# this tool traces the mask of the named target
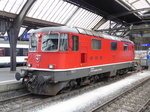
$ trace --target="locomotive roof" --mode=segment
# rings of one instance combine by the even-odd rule
[[[133,42],[127,39],[118,37],[116,36],[109,35],[101,32],[90,30],[80,28],[74,27],[61,26],[59,27],[46,27],[37,29],[30,32],[28,33],[34,33],[45,32],[56,31],[60,31],[69,32],[82,34],[94,36],[103,38],[108,39],[120,41],[128,42],[133,43]]]

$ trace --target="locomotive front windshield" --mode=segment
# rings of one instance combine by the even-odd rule
[[[58,35],[59,37],[58,33],[45,33],[44,35],[43,33],[42,40],[42,50],[45,51],[57,51],[58,49]]]
[[[44,35],[43,33],[42,40],[42,50],[45,51],[51,51],[49,52],[54,51],[59,51],[57,50],[63,51],[67,51],[68,49],[68,35],[64,33],[58,34],[60,33],[45,33]]]

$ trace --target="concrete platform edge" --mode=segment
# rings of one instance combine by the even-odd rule
[[[22,83],[18,81],[14,81],[16,80],[12,81],[8,81],[3,83],[0,83],[0,92],[12,91],[13,90],[24,88],[24,84],[23,86]]]

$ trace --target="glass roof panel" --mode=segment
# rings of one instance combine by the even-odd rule
[[[62,6],[61,12],[60,12],[55,20],[56,21],[59,23],[61,23],[64,17],[64,16],[71,4],[69,4],[66,2],[64,2]]]
[[[73,16],[67,24],[67,25],[71,26],[75,26],[76,22],[78,22],[78,21],[80,17],[84,12],[85,11],[81,8],[79,9],[78,10]]]
[[[74,13],[77,9],[77,7],[73,5],[72,4],[70,8],[69,6],[69,10],[66,12],[65,13],[63,19],[62,17],[62,22],[59,23],[63,24],[66,23],[70,17],[72,17]]]
[[[50,4],[48,8],[42,18],[43,20],[47,20],[48,22],[49,17],[53,11],[56,7],[57,3],[58,5],[59,0],[54,0],[52,1],[50,0]]]
[[[49,0],[43,0],[45,1],[41,1],[37,2],[40,3],[36,5],[40,7],[39,9],[37,6],[37,10],[36,8],[34,15],[33,13],[32,17],[40,19],[42,12],[46,6],[48,4]],[[32,8],[32,10],[33,10],[33,9]]]
[[[104,29],[108,29],[110,24],[110,23],[109,19],[108,21],[101,25],[98,29],[99,30]]]
[[[98,22],[99,21],[100,21],[102,17],[95,14],[87,10],[80,8],[79,8],[77,12],[75,14],[67,24],[67,25],[72,26],[80,27],[83,28],[88,29],[92,29]]]
[[[35,18],[44,20],[52,22],[60,23],[63,24],[67,22],[68,20],[74,13],[77,9],[78,7],[69,3],[66,2],[62,0],[37,0],[37,1],[33,6],[27,15],[27,16]]]
[[[130,2],[131,4],[137,1],[138,0],[128,0],[129,4]],[[126,0],[126,1],[127,1],[127,0]]]
[[[23,0],[23,2],[20,2],[20,4],[15,13],[17,13],[18,14],[21,10],[27,1],[28,0]],[[19,0],[19,1],[20,1],[21,0]]]
[[[83,28],[85,27],[81,27],[82,21],[83,23],[82,19],[84,18],[86,13],[84,9],[79,9],[76,14],[77,15],[72,18],[71,19],[69,23],[67,25],[75,26]],[[72,19],[73,19],[75,20],[71,22]]]
[[[33,5],[29,11],[27,15],[27,16],[32,17],[34,16],[40,5],[41,5],[43,0],[37,0]]]
[[[146,8],[150,7],[149,3],[150,5],[150,0],[122,0],[122,1],[134,10],[144,8]],[[141,14],[140,15],[144,13],[145,12],[147,11],[142,11],[137,13]]]
[[[9,1],[10,0],[0,0],[0,10],[3,11],[5,7]]]
[[[86,19],[88,16],[88,11],[84,10],[84,12],[80,17],[80,18],[76,24],[75,25],[82,28],[86,28],[84,26],[84,21],[86,21]]]
[[[45,14],[49,8],[49,6],[52,4],[48,2],[50,1],[48,0],[44,0],[43,3],[42,5],[41,3],[41,8],[39,8],[38,19],[42,19]]]
[[[47,15],[49,14],[50,8],[54,2],[54,0],[44,0],[43,4],[41,4],[41,8],[39,8],[40,10],[38,17],[38,19],[42,19],[45,20]],[[38,12],[37,11],[37,13],[38,13]],[[27,16],[28,16],[28,15],[27,14]]]
[[[88,27],[88,29],[92,29],[102,18],[101,16],[94,14],[95,15],[96,15],[91,22]]]
[[[117,24],[114,22],[112,20],[110,24],[110,20],[108,20],[108,21],[101,25],[98,29],[98,30],[105,29],[112,28]],[[109,25],[111,24],[111,26]]]
[[[56,14],[58,9],[59,9],[63,2],[62,1],[58,1],[57,4],[55,4],[54,8],[53,8],[51,13],[49,15],[47,19],[49,21],[51,21],[52,17]]]
[[[9,1],[4,8],[4,11],[9,12],[10,12],[10,11],[16,2],[18,0],[9,0]]]
[[[66,2],[60,2],[60,5],[55,13],[51,18],[51,21],[56,22],[58,21],[56,20],[57,18],[61,13],[66,4]]]
[[[26,29],[26,28],[21,27],[19,33],[18,37],[19,36],[21,36],[23,34]]]
[[[28,0],[17,0],[13,6],[10,12],[13,13],[17,13],[18,14],[26,2]]]
[[[0,0],[0,10],[13,13],[18,14],[26,2],[28,0]]]
[[[91,28],[90,24],[92,23],[90,22],[94,22],[93,21],[96,17],[96,15],[90,12],[89,13],[89,14],[87,18],[86,19],[84,25],[85,23],[85,28],[90,29]]]
[[[141,0],[139,1],[134,3],[133,6],[134,7],[137,9],[146,8],[150,7],[146,1],[145,0]],[[141,11],[141,13],[144,13],[146,11]]]
[[[89,15],[86,19],[85,24],[85,28],[90,29],[92,29],[92,24],[96,25],[95,20],[97,16],[96,14],[89,12]]]
[[[64,24],[71,26],[75,26],[87,29],[92,29],[102,18],[102,17],[96,14],[84,9],[80,8],[79,7],[64,1],[65,0],[36,0],[36,1],[32,6],[28,12],[27,15],[27,17],[35,18],[44,20],[57,23]],[[28,0],[0,0],[0,10],[3,11],[9,12],[17,14],[21,11],[22,7],[24,6],[27,1]]]

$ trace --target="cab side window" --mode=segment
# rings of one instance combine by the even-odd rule
[[[79,37],[74,35],[72,37],[72,51],[78,51],[79,49]]]
[[[124,51],[128,51],[128,44],[124,44]]]
[[[112,51],[116,51],[117,49],[117,45],[118,47],[117,42],[111,42],[111,49]]]
[[[100,50],[101,48],[101,40],[96,39],[92,39],[92,49],[95,50]]]

